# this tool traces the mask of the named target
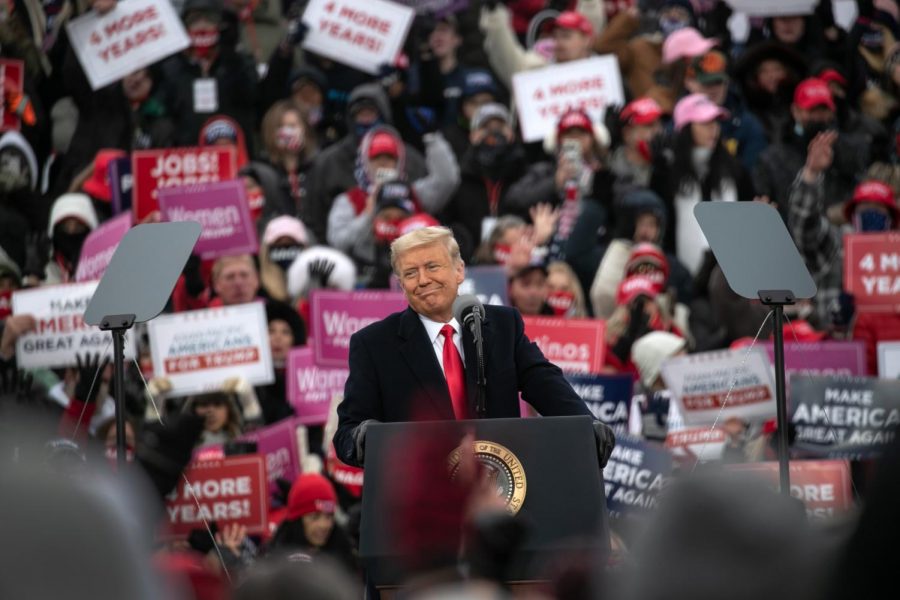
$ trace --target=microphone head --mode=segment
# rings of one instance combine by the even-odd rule
[[[474,308],[479,309],[481,314],[484,315],[484,309],[482,303],[475,295],[469,294],[457,296],[452,307],[454,316],[459,323],[464,323],[466,316],[470,315]]]

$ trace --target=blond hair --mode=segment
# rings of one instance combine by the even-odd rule
[[[458,244],[449,228],[441,226],[430,226],[414,230],[398,238],[391,243],[390,250],[391,268],[397,275],[397,262],[402,254],[414,248],[439,243],[443,244],[454,264],[461,261],[461,256]]]
[[[576,318],[587,318],[587,311],[584,293],[581,285],[574,271],[569,264],[563,261],[554,261],[547,265],[548,276],[554,273],[561,273],[567,278],[569,291],[573,292],[574,298],[574,310],[572,316]]]

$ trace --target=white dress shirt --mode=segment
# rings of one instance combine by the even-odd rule
[[[430,339],[439,365],[443,368],[443,362],[444,336],[440,333],[445,324],[434,321],[423,316],[419,315],[422,322]],[[465,369],[465,354],[462,346],[461,333],[461,327],[456,319],[453,317],[449,323],[454,329],[453,341],[459,352],[464,367]]]

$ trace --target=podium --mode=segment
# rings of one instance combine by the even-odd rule
[[[396,520],[407,517],[390,509],[390,494],[406,488],[418,474],[406,466],[400,451],[408,439],[427,440],[429,457],[436,457],[435,465],[427,464],[431,477],[451,477],[459,456],[458,451],[464,434],[474,433],[476,459],[496,484],[497,492],[511,513],[527,525],[527,534],[508,570],[509,582],[525,582],[546,579],[546,565],[568,552],[609,551],[609,531],[603,477],[599,464],[591,416],[372,424],[366,435],[366,458],[360,538],[360,554],[370,582],[380,589],[387,590],[402,585],[409,576],[401,542],[396,535]]]

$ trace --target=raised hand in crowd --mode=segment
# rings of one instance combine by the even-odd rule
[[[74,398],[88,404],[96,402],[103,379],[103,374],[110,362],[110,356],[102,357],[99,352],[92,355],[89,353],[76,355],[75,382],[73,392]]]
[[[532,238],[534,245],[540,246],[548,243],[555,232],[561,214],[559,208],[554,208],[550,203],[541,203],[530,208],[529,212],[533,225]]]
[[[327,282],[336,266],[334,262],[328,259],[320,258],[310,262],[308,266],[308,270],[310,281],[315,283],[318,287],[323,288],[327,286]]]
[[[0,340],[0,359],[8,361],[15,357],[15,348],[17,339],[24,334],[35,330],[37,326],[37,321],[32,315],[26,314],[21,314],[17,315],[12,315],[6,318]]]
[[[45,277],[45,271],[50,255],[50,239],[45,231],[30,233],[26,238],[25,255],[25,262],[23,268],[23,275],[27,278],[37,279],[32,283],[36,284]]]
[[[226,550],[236,557],[240,557],[242,552],[242,547],[247,536],[247,530],[246,526],[235,523],[225,525],[220,531],[215,533],[216,544],[219,546],[220,550]]]
[[[837,131],[827,131],[817,135],[809,144],[806,161],[803,171],[803,179],[809,183],[813,183],[832,165],[834,157],[834,144],[838,137]]]

